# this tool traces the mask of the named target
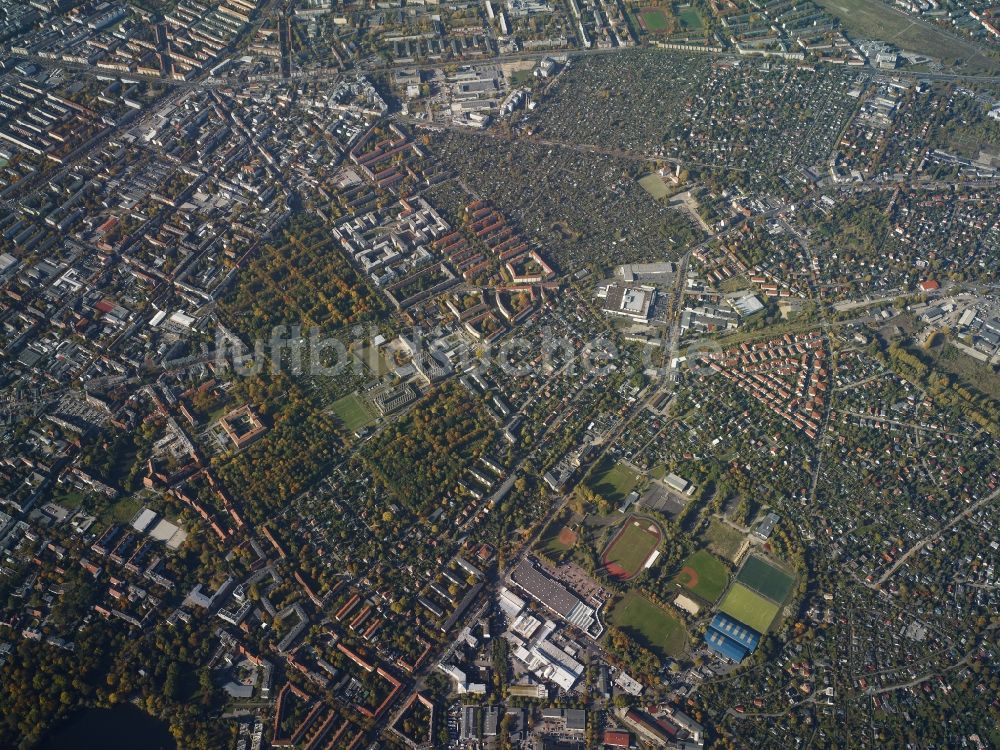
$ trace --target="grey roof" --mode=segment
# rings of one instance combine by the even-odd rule
[[[582,709],[567,709],[563,712],[566,723],[567,730],[585,730],[586,726],[586,711]]]
[[[579,598],[572,593],[561,584],[539,570],[526,558],[521,561],[511,574],[511,580],[531,595],[563,617],[568,617],[580,602]]]

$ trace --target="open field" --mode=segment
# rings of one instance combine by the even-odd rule
[[[751,288],[751,284],[745,275],[740,274],[728,278],[716,285],[719,291],[723,293],[729,293],[746,290]]]
[[[374,421],[375,417],[371,410],[357,394],[350,394],[332,403],[331,409],[335,416],[343,422],[345,428],[352,432],[359,430]]]
[[[125,524],[129,522],[142,507],[142,502],[138,497],[134,496],[121,498],[102,509],[97,515],[99,526],[107,525],[112,523]]]
[[[818,5],[839,18],[850,35],[859,38],[871,38],[889,41],[904,50],[923,54],[945,61],[952,62],[957,59],[962,60],[961,68],[967,73],[1000,71],[1000,62],[980,54],[972,43],[944,30],[939,30],[917,22],[877,0],[818,0]]]
[[[619,628],[640,644],[664,657],[679,657],[686,653],[687,647],[687,637],[685,628],[681,621],[636,592],[628,592],[609,614],[610,623]]]
[[[620,463],[613,463],[606,456],[595,469],[588,480],[588,484],[591,489],[613,503],[621,502],[636,487],[639,478],[636,472]]]
[[[529,69],[513,71],[509,76],[509,82],[511,86],[522,86],[528,84],[532,81],[533,77],[532,69]]]
[[[779,605],[766,599],[740,583],[734,583],[718,609],[761,633],[766,633],[779,610]]]
[[[389,373],[392,368],[381,351],[374,350],[370,347],[360,347],[353,352],[355,358],[377,377],[381,377]]]
[[[711,552],[735,563],[736,556],[742,546],[745,538],[743,534],[712,517],[707,530],[704,534],[704,538]]]
[[[665,198],[671,193],[669,188],[661,176],[655,173],[650,173],[639,179],[639,185],[655,199],[660,200]]]
[[[601,561],[608,573],[619,580],[627,580],[633,577],[642,569],[643,565],[658,545],[662,535],[655,523],[647,519],[631,516],[613,538],[602,555]]]
[[[676,578],[675,582],[704,600],[710,603],[716,602],[725,589],[729,579],[728,571],[723,563],[706,550],[699,550],[693,554],[685,561],[681,571]]]
[[[940,347],[928,353],[934,360],[935,365],[947,371],[958,378],[965,385],[987,396],[995,401],[1000,401],[1000,376],[989,364],[975,359],[949,343],[945,343]]]
[[[794,583],[794,578],[761,558],[754,556],[749,556],[735,579],[739,582],[779,604],[783,604]]]

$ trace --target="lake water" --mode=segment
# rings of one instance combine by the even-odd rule
[[[130,704],[122,704],[109,709],[85,709],[72,716],[54,731],[38,746],[37,750],[134,750],[138,748],[145,750],[177,750],[177,745],[168,730],[167,724],[152,717]]]

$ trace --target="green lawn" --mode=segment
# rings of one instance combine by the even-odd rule
[[[718,609],[761,633],[766,633],[779,610],[779,605],[766,599],[740,583],[734,583]]]
[[[637,485],[639,477],[635,471],[619,463],[613,463],[606,456],[594,470],[587,482],[589,487],[595,492],[606,498],[609,502],[616,503],[621,502]]]
[[[85,498],[84,493],[75,490],[71,490],[62,494],[54,494],[52,498],[53,501],[69,510],[75,510],[81,507]]]
[[[649,526],[654,524],[647,519],[634,517],[630,517],[602,556],[602,562],[606,565],[615,565],[621,568],[624,572],[623,578],[631,578],[641,570],[643,565],[658,545],[661,535],[658,529],[654,532],[649,531]]]
[[[142,507],[142,502],[135,496],[120,499],[102,509],[98,514],[98,519],[99,525],[109,525],[113,523],[126,524],[131,520]]]
[[[687,633],[681,621],[637,593],[629,591],[609,614],[609,621],[639,643],[664,658],[669,657],[679,658],[687,652]]]
[[[692,579],[689,573],[682,569],[675,581],[689,591],[710,603],[714,603],[722,594],[729,580],[729,571],[723,563],[706,550],[699,550],[690,556],[684,563],[684,568],[690,568],[696,573],[696,579],[692,584]]]
[[[375,415],[363,400],[356,394],[350,394],[332,403],[331,409],[335,416],[343,422],[345,428],[353,432],[361,429],[374,421]]]
[[[794,582],[794,578],[763,559],[756,556],[749,556],[737,576],[737,581],[780,604],[784,602]]]
[[[719,520],[712,518],[704,535],[704,539],[707,543],[710,550],[714,553],[733,562],[744,541],[744,534],[728,526]]]

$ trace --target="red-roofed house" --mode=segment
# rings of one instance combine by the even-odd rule
[[[631,736],[629,732],[622,730],[605,730],[603,738],[603,744],[607,746],[614,747],[628,748],[631,744]]]

